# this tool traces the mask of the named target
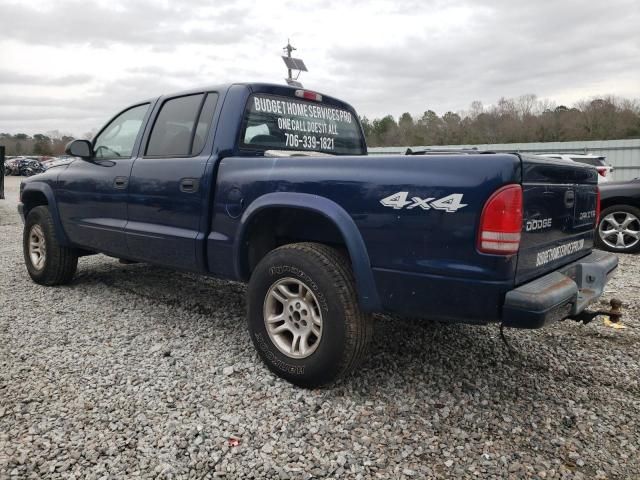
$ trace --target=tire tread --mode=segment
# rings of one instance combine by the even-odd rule
[[[324,244],[308,242],[283,245],[273,251],[294,250],[317,261],[331,277],[339,292],[340,298],[344,308],[347,332],[346,339],[347,344],[343,356],[340,360],[338,378],[345,376],[354,371],[361,363],[366,356],[373,334],[373,323],[369,315],[361,311],[358,302],[355,279],[347,257],[334,248]]]
[[[45,235],[46,249],[47,256],[45,266],[43,272],[34,272],[28,268],[29,274],[34,281],[40,284],[50,286],[68,284],[73,278],[77,269],[78,256],[74,249],[66,247],[60,245],[55,234],[55,226],[51,215],[47,206],[39,206],[34,208],[29,212],[25,226],[25,230],[23,244],[25,258],[25,262],[30,262],[26,243],[31,225],[38,223],[42,226]]]

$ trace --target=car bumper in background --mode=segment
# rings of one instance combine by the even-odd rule
[[[503,322],[504,326],[516,328],[539,328],[552,321],[564,319],[576,315],[581,312],[601,295],[607,282],[618,264],[618,259],[616,255],[602,251],[596,250],[587,256],[508,292],[505,297],[503,312]]]

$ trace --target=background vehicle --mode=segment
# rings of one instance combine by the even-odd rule
[[[6,175],[25,176],[31,176],[45,171],[45,169],[37,159],[30,157],[15,157],[5,161]]]
[[[357,114],[348,104],[315,92],[267,84],[235,84],[169,95],[133,105],[115,116],[92,141],[74,140],[66,153],[80,158],[23,181],[20,206],[25,222],[23,249],[27,271],[36,282],[50,286],[72,281],[79,256],[99,252],[119,258],[248,282],[248,326],[254,345],[270,369],[299,386],[325,385],[355,368],[364,356],[371,334],[371,313],[392,312],[433,319],[481,324],[498,322],[511,327],[536,328],[556,319],[577,318],[599,296],[618,261],[614,255],[592,250],[598,205],[596,170],[577,163],[515,154],[369,155]]]
[[[596,245],[600,248],[613,252],[626,253],[634,253],[640,251],[640,178],[625,182],[610,182],[601,187],[601,218],[597,230]]]
[[[5,198],[4,191],[5,164],[5,147],[1,145],[0,146],[0,200]]]
[[[598,183],[603,183],[611,180],[611,175],[615,169],[611,165],[607,164],[605,157],[587,154],[566,154],[544,153],[546,154],[538,154],[544,157],[576,162],[594,166],[598,172]]]

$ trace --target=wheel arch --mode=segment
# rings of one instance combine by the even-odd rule
[[[25,220],[32,209],[38,206],[46,206],[51,214],[54,224],[56,235],[61,246],[68,246],[69,242],[61,223],[56,200],[52,188],[47,183],[41,182],[31,182],[26,184],[20,195],[22,204],[21,209],[22,216]]]
[[[640,208],[640,199],[635,199],[630,197],[619,196],[615,197],[606,198],[601,201],[601,210],[605,210],[607,208],[614,206],[623,206],[628,205],[636,208]]]
[[[254,264],[269,251],[278,246],[297,241],[315,241],[322,243],[343,245],[349,257],[355,278],[359,304],[364,311],[376,311],[381,308],[366,246],[354,221],[341,206],[329,199],[312,194],[283,192],[274,192],[259,197],[248,206],[240,220],[240,226],[234,244],[235,269],[237,278],[247,281],[252,271],[250,255],[250,240],[256,231],[253,227],[260,224],[260,219],[275,217],[282,218],[281,214],[305,216],[303,222],[309,228],[305,237],[295,240],[268,246],[253,259]]]

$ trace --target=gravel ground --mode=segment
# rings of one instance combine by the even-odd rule
[[[15,209],[18,179],[8,178],[7,200],[0,201],[0,479],[19,478],[307,478],[640,478],[640,409],[639,366],[640,256],[622,256],[619,272],[608,288],[603,303],[616,295],[624,300],[627,330],[614,330],[597,321],[585,327],[569,321],[538,331],[507,331],[517,354],[511,357],[500,340],[497,328],[437,324],[405,319],[377,318],[373,350],[361,371],[329,389],[301,390],[275,377],[259,362],[244,325],[244,286],[143,265],[124,266],[104,256],[82,258],[76,280],[68,287],[47,288],[31,283],[23,265],[21,250],[21,223]]]

